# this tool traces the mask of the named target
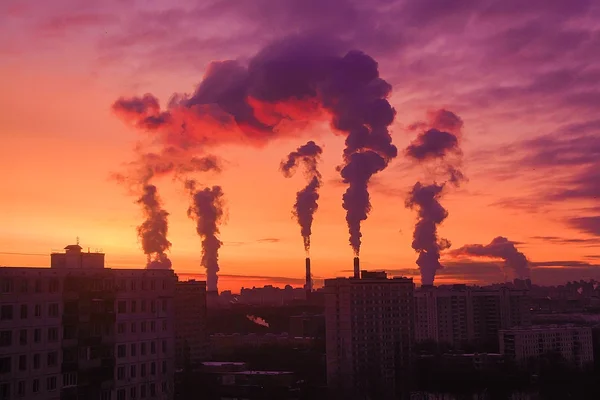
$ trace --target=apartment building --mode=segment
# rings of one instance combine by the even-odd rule
[[[409,374],[411,369],[411,354],[414,335],[413,320],[413,295],[414,285],[412,279],[404,278],[388,279],[385,273],[362,271],[362,279],[352,278],[325,279],[325,307],[327,378],[332,398],[350,399],[366,395],[381,399],[394,398],[401,398],[408,387]]]
[[[190,280],[176,283],[174,303],[175,305],[175,360],[177,369],[181,369],[187,366],[197,365],[201,362],[206,360],[208,356],[208,345],[209,341],[206,324],[207,312],[207,299],[206,282],[200,281]]]
[[[172,270],[119,270],[104,268],[104,255],[100,253],[84,253],[78,244],[65,247],[65,252],[51,254],[51,268],[0,267],[0,399],[90,399],[94,400],[169,399],[173,397],[174,352],[173,301],[176,277]]]
[[[517,326],[526,326],[531,324],[529,294],[527,290],[517,290],[504,287],[498,288],[491,288],[469,287],[465,285],[454,285],[448,288],[438,288],[431,286],[424,286],[415,292],[415,335],[417,343],[430,340],[440,343],[446,343],[459,348],[468,343],[482,346],[489,350],[497,350],[497,330]]]
[[[550,325],[544,326],[517,327],[509,329],[499,330],[499,342],[501,354],[510,357],[519,363],[527,363],[529,359],[534,359],[551,352],[558,353],[568,361],[581,368],[593,363],[594,359],[593,350],[592,329],[588,327],[582,327],[571,325]]]

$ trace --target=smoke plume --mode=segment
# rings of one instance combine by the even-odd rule
[[[305,174],[308,180],[308,184],[301,190],[297,192],[293,213],[299,223],[306,253],[309,255],[311,231],[314,214],[318,207],[317,202],[319,198],[318,191],[321,185],[321,175],[317,169],[317,165],[319,158],[322,153],[322,149],[314,141],[309,141],[287,156],[286,160],[281,162],[280,168],[285,177],[289,177],[293,175],[297,167],[301,162],[306,168]]]
[[[391,159],[397,156],[397,149],[392,143],[388,129],[395,117],[395,111],[387,100],[391,92],[391,85],[380,77],[377,62],[365,53],[355,50],[347,52],[340,51],[338,45],[318,36],[293,36],[265,47],[245,65],[238,61],[230,60],[212,63],[192,96],[175,94],[165,109],[161,110],[158,99],[149,93],[141,97],[119,98],[113,105],[113,111],[128,123],[139,129],[155,133],[164,146],[176,146],[183,149],[201,149],[221,143],[241,142],[256,145],[263,145],[274,138],[298,133],[293,124],[309,122],[330,117],[332,128],[345,134],[344,164],[340,168],[342,179],[348,186],[343,198],[352,249],[358,256],[361,240],[360,224],[366,219],[371,208],[368,185],[372,175],[386,168]]]
[[[255,315],[246,315],[246,318],[258,325],[266,327],[268,327],[270,326],[268,322],[266,322],[263,318],[254,316]]]
[[[196,182],[192,180],[186,181],[186,188],[190,191],[192,198],[192,204],[188,210],[188,216],[196,221],[197,225],[196,229],[198,234],[202,239],[202,256],[201,265],[206,268],[207,284],[207,291],[217,291],[218,278],[217,274],[219,270],[218,257],[218,252],[222,244],[218,237],[219,233],[219,228],[223,215],[223,192],[220,186],[207,187],[196,191]]]
[[[440,252],[450,247],[451,243],[446,239],[438,237],[437,228],[448,216],[448,211],[441,205],[440,201],[447,183],[457,187],[466,179],[460,168],[462,160],[462,153],[459,142],[460,131],[463,124],[461,119],[450,111],[442,109],[429,113],[427,122],[420,122],[412,125],[410,130],[420,130],[418,136],[405,150],[405,155],[417,163],[431,162],[437,164],[437,171],[443,175],[444,183],[423,184],[418,181],[413,187],[405,203],[406,207],[417,210],[418,218],[414,229],[412,246],[419,254],[417,261],[420,271],[422,285],[432,285],[434,281],[437,270],[444,267],[439,262]]]
[[[451,255],[463,255],[477,257],[481,257],[498,258],[504,260],[504,268],[513,270],[517,278],[522,279],[528,278],[530,275],[529,262],[524,254],[515,247],[515,243],[504,237],[499,236],[495,238],[488,245],[474,244],[466,245],[458,249],[452,251]]]
[[[143,194],[136,202],[142,205],[145,218],[145,221],[137,228],[138,234],[142,242],[142,247],[148,259],[146,268],[151,269],[167,269],[171,268],[171,263],[165,252],[170,248],[171,244],[167,239],[168,227],[168,212],[162,209],[156,186],[147,184],[143,188]]]
[[[418,181],[413,187],[406,201],[406,206],[412,209],[416,209],[418,213],[418,221],[415,227],[412,246],[419,254],[417,261],[421,274],[421,281],[422,285],[432,285],[435,277],[436,271],[442,267],[439,261],[441,251],[450,247],[450,243],[447,239],[439,238],[437,234],[437,226],[443,222],[449,214],[439,202],[444,186],[433,183],[429,185],[423,185]]]

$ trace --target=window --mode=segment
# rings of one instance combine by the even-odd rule
[[[0,320],[12,320],[13,318],[13,306],[11,305],[2,305],[0,308]]]
[[[4,279],[0,279],[0,293],[12,293],[13,289],[13,282],[12,278],[2,278]]]
[[[25,397],[26,391],[26,382],[24,381],[19,381],[17,385],[17,395],[20,397]]]
[[[162,311],[165,312],[167,311],[167,301],[166,299],[162,299]]]
[[[117,369],[117,380],[124,380],[125,378],[125,367],[121,366],[120,365]]]
[[[132,343],[130,349],[130,355],[132,356],[136,356],[136,347],[137,347],[135,343]]]
[[[27,279],[22,279],[20,282],[20,288],[19,288],[21,293],[27,293],[28,289],[28,283]]]
[[[119,389],[117,392],[117,400],[125,400],[126,398],[126,393],[125,389]]]
[[[166,280],[163,280],[162,283],[162,289],[165,290],[167,285],[167,284]]]
[[[163,320],[162,323],[162,329],[163,331],[167,331],[168,329],[167,321],[165,320]]]
[[[156,305],[155,300],[151,300],[150,303],[150,311],[153,313],[157,312],[156,311]]]
[[[118,313],[121,314],[126,313],[126,301],[119,301],[118,304]]]
[[[155,290],[156,288],[156,283],[154,279],[153,278],[150,282],[150,288],[151,290]]]
[[[70,387],[77,386],[77,373],[75,372],[69,372],[71,373],[67,373],[63,374],[63,387]]]
[[[41,318],[42,310],[41,306],[40,304],[36,304],[34,310],[34,316],[39,318],[40,316]]]
[[[25,355],[20,355],[18,365],[19,363],[19,370],[22,371],[26,371],[27,369],[27,356]]]
[[[140,369],[140,375],[143,379],[146,375],[146,364],[141,364]]]
[[[130,378],[136,378],[136,365],[131,365],[130,368]]]
[[[33,368],[36,369],[40,369],[41,359],[40,354],[34,354],[33,359]]]
[[[154,383],[151,383],[150,386],[150,396],[154,397],[155,395],[156,397],[156,387]]]
[[[58,292],[59,288],[59,281],[55,278],[54,278],[50,280],[49,285],[49,291],[50,293],[54,293]]]
[[[34,343],[38,343],[41,342],[41,329],[39,328],[35,328],[34,331]]]
[[[141,322],[141,331],[142,333],[146,333],[147,329],[147,325],[146,321],[142,321],[144,322]]]
[[[135,399],[136,397],[136,387],[131,387],[130,390],[130,399]]]
[[[1,357],[0,360],[0,374],[6,373],[10,373],[11,371],[11,357]]]
[[[152,354],[156,354],[156,344],[153,340],[151,343],[151,347],[150,352]]]
[[[167,370],[167,365],[166,361],[163,360],[162,363],[162,374],[166,374]]]
[[[110,390],[106,390],[101,393],[101,400],[111,400],[111,392]]]
[[[27,330],[25,329],[21,329],[19,332],[19,341],[20,345],[27,345]]]
[[[146,300],[142,300],[141,303],[141,312],[146,312],[147,304]]]
[[[162,392],[165,393],[167,392],[167,384],[166,382],[162,382],[161,385]]]
[[[155,362],[151,362],[150,374],[153,376],[156,375],[156,364]]]
[[[42,291],[42,283],[40,279],[36,279],[35,282],[35,292],[37,293],[41,293]]]
[[[57,356],[57,352],[49,352],[47,355],[47,366],[50,367],[55,367],[57,364],[58,357]]]
[[[0,347],[7,347],[12,345],[12,331],[8,330],[4,330],[6,331],[0,331]]]
[[[118,345],[117,350],[117,354],[118,358],[122,358],[126,357],[126,347],[123,343],[123,345]]]
[[[131,325],[131,333],[136,333],[137,327],[136,322],[132,322]]]
[[[125,331],[125,323],[121,323],[123,322],[119,323],[118,322],[117,329],[117,330],[119,334],[123,334]]]
[[[136,283],[133,279],[130,283],[130,287],[131,291],[135,291],[136,289]]]
[[[167,344],[166,340],[162,340],[162,352],[165,353],[167,352]]]
[[[40,388],[40,384],[39,379],[34,379],[32,385],[32,392],[34,393],[38,393]]]
[[[59,312],[59,308],[58,304],[54,303],[52,304],[50,304],[48,308],[48,313],[50,317],[54,317],[54,318],[58,317]]]
[[[28,307],[26,304],[22,304],[20,307],[20,318],[23,319],[27,319],[28,315]]]
[[[54,342],[58,341],[58,328],[54,327],[52,328],[48,328],[48,341],[50,342]]]
[[[140,397],[142,398],[146,398],[146,387],[145,385],[141,385],[140,388]]]
[[[147,347],[145,342],[142,342],[140,345],[140,352],[142,356],[145,356],[146,354],[146,347]]]
[[[10,399],[10,384],[8,383],[0,383],[0,400],[6,400]]]
[[[147,288],[147,282],[144,280],[142,280],[141,284],[141,288],[142,290],[146,290]]]
[[[150,324],[150,328],[151,332],[155,332],[156,330],[156,325],[155,321],[151,321]]]
[[[132,300],[131,303],[131,313],[136,313],[137,311],[137,302],[134,300]]]
[[[56,390],[57,380],[57,378],[53,376],[52,377],[48,377],[46,380],[46,388],[49,392],[50,391]]]

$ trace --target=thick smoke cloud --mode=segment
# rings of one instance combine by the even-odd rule
[[[524,254],[515,247],[515,243],[504,237],[499,236],[495,238],[488,245],[474,244],[466,245],[458,249],[452,251],[452,255],[463,255],[477,257],[481,257],[498,258],[504,260],[505,264],[505,268],[513,270],[517,278],[524,279],[530,276],[529,262]]]
[[[167,269],[171,268],[171,263],[165,252],[170,248],[171,244],[167,239],[168,227],[168,212],[162,209],[156,186],[148,184],[143,187],[143,195],[138,199],[137,203],[142,205],[145,218],[145,221],[137,228],[139,236],[142,242],[142,247],[148,258],[146,269]]]
[[[447,218],[448,214],[447,210],[440,204],[439,200],[444,189],[444,185],[433,184],[425,185],[417,182],[413,187],[406,201],[406,207],[417,210],[418,214],[418,221],[415,227],[412,246],[419,254],[417,261],[421,274],[421,281],[423,285],[432,285],[435,277],[436,271],[442,267],[439,261],[440,257],[440,252],[450,247],[450,243],[447,239],[439,238],[437,234],[437,226]]]
[[[360,223],[367,218],[371,207],[367,185],[372,175],[386,168],[390,160],[397,156],[397,148],[392,144],[388,128],[395,118],[395,111],[387,100],[391,92],[391,85],[379,77],[378,64],[373,58],[359,51],[341,52],[323,37],[290,37],[266,47],[250,60],[247,66],[232,60],[212,63],[192,96],[175,94],[164,111],[157,107],[158,101],[151,93],[140,97],[122,98],[113,103],[113,110],[127,122],[140,129],[155,132],[165,146],[175,146],[186,150],[230,142],[239,142],[261,145],[276,137],[295,133],[294,129],[285,129],[289,122],[310,121],[330,115],[332,128],[347,134],[344,164],[340,169],[342,177],[348,187],[343,199],[350,236],[350,244],[358,256],[361,241]]]
[[[321,175],[317,169],[317,165],[319,158],[322,153],[322,149],[314,141],[309,141],[287,156],[286,160],[281,163],[280,168],[285,177],[291,177],[300,163],[304,165],[306,170],[305,174],[308,180],[308,184],[301,190],[297,193],[293,213],[297,220],[301,228],[305,251],[308,256],[310,249],[310,238],[312,231],[312,225],[314,214],[318,207],[318,203],[319,195],[318,191],[321,185]]]
[[[196,182],[192,180],[186,181],[186,188],[190,191],[192,198],[192,204],[188,210],[188,216],[196,221],[197,225],[196,229],[198,234],[202,239],[202,256],[201,265],[206,268],[207,286],[207,291],[217,291],[219,265],[218,260],[218,252],[222,244],[218,237],[219,233],[219,227],[222,220],[224,203],[223,196],[223,192],[220,186],[207,187],[196,191]]]
[[[448,183],[458,187],[466,178],[460,169],[462,158],[462,152],[460,148],[459,137],[463,124],[462,120],[455,114],[447,110],[442,109],[429,113],[427,122],[420,122],[413,125],[409,129],[421,131],[417,137],[405,150],[406,156],[417,162],[432,162],[438,164],[445,183],[439,184],[435,182],[428,184],[417,182],[413,187],[405,203],[406,207],[417,210],[418,218],[414,229],[412,246],[419,254],[417,261],[421,274],[421,281],[423,285],[432,285],[437,271],[443,267],[439,262],[440,252],[450,247],[450,243],[447,239],[439,238],[437,232],[437,228],[448,216],[447,210],[441,205],[440,200]]]

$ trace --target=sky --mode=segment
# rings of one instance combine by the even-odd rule
[[[453,0],[394,1],[302,0],[104,1],[56,0],[51,2],[5,0],[0,3],[0,161],[3,187],[0,203],[0,266],[48,266],[50,252],[73,243],[79,236],[82,247],[105,252],[108,268],[144,268],[146,260],[136,228],[144,220],[135,190],[113,178],[115,174],[128,175],[143,148],[160,145],[160,135],[127,122],[112,108],[116,100],[151,93],[165,111],[173,94],[193,94],[214,61],[235,60],[246,66],[263,47],[294,35],[309,35],[325,42],[335,41],[344,51],[361,50],[378,62],[379,73],[392,87],[388,100],[397,112],[389,130],[399,154],[368,183],[372,209],[362,226],[361,266],[366,269],[382,269],[419,280],[416,251],[411,247],[417,212],[404,204],[415,181],[432,181],[432,169],[407,157],[404,150],[420,133],[413,127],[437,110],[446,109],[460,117],[461,170],[468,179],[458,187],[447,185],[440,202],[449,215],[438,227],[438,236],[448,239],[452,247],[442,250],[435,283],[481,283],[501,281],[507,272],[502,257],[455,251],[503,237],[527,257],[532,280],[541,284],[557,284],[576,279],[600,278],[600,52],[600,4],[592,0]],[[343,165],[344,134],[333,130],[327,119],[320,118],[258,144],[240,140],[227,140],[205,150],[218,157],[223,171],[191,174],[202,185],[221,185],[224,195],[225,213],[219,236],[220,290],[271,284],[302,286],[305,254],[299,226],[291,214],[296,194],[307,182],[300,172],[287,179],[279,169],[280,162],[292,151],[312,139],[323,149],[319,168],[323,181],[312,228],[311,253],[314,281],[350,274],[353,255],[341,199],[346,188],[336,167]],[[176,273],[203,274],[202,249],[195,222],[187,216],[191,197],[180,180],[164,175],[153,180],[168,216],[169,257]]]

